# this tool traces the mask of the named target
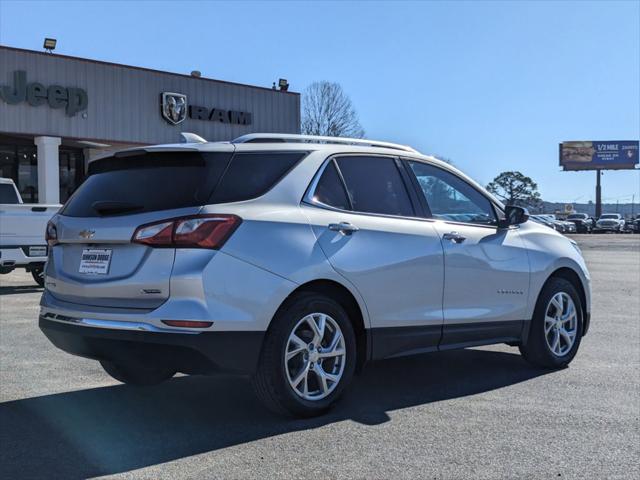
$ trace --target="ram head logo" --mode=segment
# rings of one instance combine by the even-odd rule
[[[168,92],[163,92],[161,96],[161,112],[163,117],[171,124],[176,125],[184,121],[187,114],[187,96],[183,94]]]

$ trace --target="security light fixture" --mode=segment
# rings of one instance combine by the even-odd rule
[[[45,38],[44,42],[43,47],[46,50],[50,53],[56,48],[57,40],[53,38]]]
[[[280,78],[278,82],[279,89],[282,91],[288,91],[289,85],[288,81],[286,79]]]

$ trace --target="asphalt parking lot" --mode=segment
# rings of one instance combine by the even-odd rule
[[[0,278],[0,478],[78,478],[113,476],[120,478],[552,478],[639,478],[640,461],[640,235],[576,235],[591,270],[593,285],[593,322],[575,361],[565,371],[543,371],[525,364],[515,347],[501,346],[435,354],[384,362],[368,368],[356,381],[341,404],[330,415],[312,420],[284,420],[265,411],[244,379],[229,377],[179,377],[159,386],[136,389],[115,383],[95,362],[70,356],[54,348],[37,329],[38,300],[41,292],[26,273],[13,273]]]

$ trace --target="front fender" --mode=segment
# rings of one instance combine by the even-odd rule
[[[538,297],[545,283],[554,273],[563,268],[569,269],[577,275],[581,282],[585,297],[585,314],[589,316],[591,309],[591,279],[586,264],[582,255],[569,238],[542,226],[528,225],[533,222],[527,222],[526,227],[521,229],[520,233],[528,252],[531,272],[527,318],[532,318]]]

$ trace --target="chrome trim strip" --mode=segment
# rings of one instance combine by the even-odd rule
[[[199,334],[203,331],[198,331],[179,329],[168,329],[157,327],[151,324],[143,322],[123,321],[107,320],[91,318],[72,317],[68,316],[51,313],[50,312],[40,315],[44,319],[66,324],[74,324],[88,327],[117,330],[138,331],[161,333],[182,334],[194,335],[192,334]]]

